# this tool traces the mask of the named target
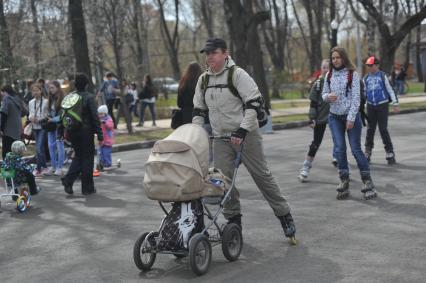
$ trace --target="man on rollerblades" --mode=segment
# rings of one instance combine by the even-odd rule
[[[245,143],[242,155],[242,161],[282,225],[285,236],[290,238],[294,244],[296,228],[287,201],[281,193],[280,188],[269,170],[264,154],[262,144],[262,138],[259,132],[258,113],[262,104],[262,97],[255,82],[246,71],[236,66],[234,62],[229,55],[226,43],[222,38],[209,38],[201,52],[206,54],[207,70],[198,80],[195,91],[194,104],[193,122],[202,126],[207,115],[210,120],[214,136],[231,136],[231,142],[215,139],[213,145],[214,166],[222,170],[225,175],[232,178],[233,168],[233,162],[241,144]],[[238,224],[241,228],[241,210],[238,191],[234,189],[229,201],[225,203],[224,215],[228,222]]]

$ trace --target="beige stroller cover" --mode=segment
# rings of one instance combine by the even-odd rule
[[[145,164],[144,187],[147,197],[153,200],[166,201],[186,201],[196,199],[202,197],[205,182],[204,181],[208,173],[209,157],[209,138],[206,131],[200,126],[193,124],[185,124],[178,128],[166,138],[155,143],[147,162]]]

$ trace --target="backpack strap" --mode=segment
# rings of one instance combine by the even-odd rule
[[[332,69],[331,69],[327,72],[326,79],[326,80],[328,84],[329,89],[332,90],[330,89],[331,81],[332,73]]]
[[[227,84],[221,84],[209,86],[209,79],[210,75],[206,72],[202,74],[201,81],[201,86],[202,94],[204,102],[205,104],[205,94],[208,88],[228,88],[233,95],[238,98],[243,102],[242,97],[240,96],[238,91],[233,82],[233,77],[234,71],[239,67],[235,65],[234,65],[229,68],[228,69]]]
[[[233,76],[235,69],[239,68],[235,65],[234,65],[230,67],[228,71],[228,77],[227,79],[228,87],[231,92],[234,96],[238,98],[243,102],[242,97],[240,96],[238,91],[236,87],[234,86],[233,81]]]
[[[346,88],[346,92],[347,92],[352,88],[353,76],[353,72],[354,72],[353,70],[349,70],[348,73],[348,79]]]

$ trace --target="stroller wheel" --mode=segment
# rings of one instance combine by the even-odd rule
[[[158,231],[151,234],[147,232],[142,234],[139,238],[135,243],[133,251],[133,255],[134,261],[136,265],[140,270],[145,271],[149,271],[154,263],[156,258],[156,253],[151,252],[155,246],[155,241],[154,237],[158,236]]]
[[[211,245],[206,236],[200,233],[196,233],[190,240],[189,245],[189,263],[192,270],[195,274],[199,275],[203,275],[208,271],[211,260],[211,256],[212,252]]]
[[[233,223],[230,223],[225,226],[223,230],[222,243],[222,249],[224,256],[227,260],[232,262],[233,261],[237,260],[242,250],[243,244],[243,240],[242,233],[240,228],[237,224]]]

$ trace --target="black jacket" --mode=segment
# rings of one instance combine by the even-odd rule
[[[178,92],[177,104],[180,109],[182,109],[183,117],[183,124],[192,123],[192,114],[194,106],[193,103],[193,99],[195,91],[194,89],[190,90],[192,89],[182,88],[184,89],[179,89]]]

